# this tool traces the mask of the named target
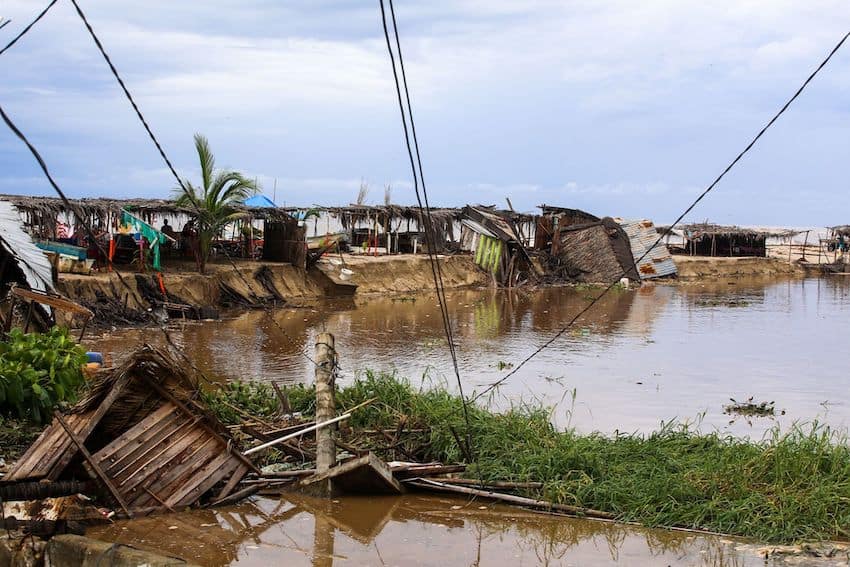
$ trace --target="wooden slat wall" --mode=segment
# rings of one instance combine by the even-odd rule
[[[212,434],[201,420],[188,414],[171,402],[167,402],[94,455],[94,459],[115,484],[118,490],[131,508],[138,509],[165,507],[183,507],[191,504],[207,491],[230,475],[242,477],[248,471],[242,462],[228,451],[226,445]]]
[[[16,463],[2,480],[6,481],[37,480],[49,477],[51,472],[66,452],[70,452],[72,456],[76,451],[71,440],[58,422],[54,421],[39,437]],[[94,412],[78,414],[71,414],[65,419],[76,435],[80,436]]]

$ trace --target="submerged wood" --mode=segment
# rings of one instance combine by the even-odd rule
[[[616,518],[614,514],[602,511],[562,504],[496,492],[484,490],[463,486],[452,485],[426,478],[415,478],[403,481],[406,485],[428,490],[457,493],[487,498],[527,507],[553,511],[580,516],[612,520]]]

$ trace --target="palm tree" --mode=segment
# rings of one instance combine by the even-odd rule
[[[226,225],[245,216],[245,213],[238,212],[234,206],[243,202],[256,188],[256,183],[238,172],[230,170],[215,171],[215,160],[206,138],[200,134],[195,134],[194,139],[201,167],[202,187],[197,187],[188,180],[182,181],[186,191],[179,187],[174,190],[177,195],[177,204],[192,209],[197,232],[197,245],[193,250],[200,273],[205,273],[206,264],[210,254],[213,240],[219,236]]]

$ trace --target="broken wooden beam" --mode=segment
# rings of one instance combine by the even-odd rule
[[[575,506],[551,502],[502,493],[449,484],[425,478],[415,478],[402,481],[405,485],[433,491],[454,493],[486,498],[530,508],[553,511],[577,516],[611,520],[617,517],[612,513]]]
[[[76,446],[96,475],[106,487],[127,515],[132,519],[133,515],[122,496],[109,478],[103,471],[81,441],[76,436],[61,414],[55,410],[54,417],[66,432],[69,437]]]
[[[301,480],[300,484],[302,488],[308,489],[312,486],[319,486],[330,480],[336,492],[343,493],[376,494],[400,494],[404,492],[402,485],[393,477],[393,473],[387,465],[371,452],[365,456],[348,461],[323,472],[318,472],[314,475]]]

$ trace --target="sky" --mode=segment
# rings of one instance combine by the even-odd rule
[[[670,222],[714,179],[784,103],[850,28],[850,4],[845,0],[522,0],[396,0],[396,11],[431,205],[495,204],[529,212],[542,203],[583,209],[596,214]],[[343,205],[354,201],[362,180],[370,186],[366,203],[383,203],[387,183],[394,204],[416,203],[377,0],[210,0],[202,2],[163,0],[78,0],[181,176],[198,179],[192,136],[197,132],[207,136],[220,166],[236,169],[253,178],[281,205]],[[73,197],[169,197],[176,185],[68,0],[60,0],[41,22],[0,58],[0,104],[39,150],[62,189]],[[685,221],[787,226],[823,226],[850,223],[847,195],[850,167],[850,43],[841,50],[790,109]],[[47,195],[53,192],[31,155],[4,125],[0,125],[0,193]],[[6,44],[47,4],[47,0],[2,0],[0,17],[13,20],[0,31],[0,47]]]

